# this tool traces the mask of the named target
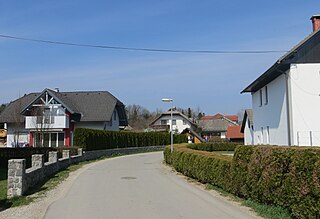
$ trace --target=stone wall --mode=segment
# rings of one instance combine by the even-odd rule
[[[8,161],[7,197],[10,198],[18,196],[21,196],[27,192],[29,188],[30,188],[41,182],[46,178],[52,175],[61,170],[66,169],[69,165],[77,163],[83,161],[96,159],[103,156],[109,156],[123,154],[130,154],[163,150],[165,146],[150,146],[146,147],[124,148],[114,149],[91,151],[82,152],[82,149],[78,149],[78,155],[74,156],[70,156],[68,150],[63,150],[63,157],[59,159],[56,151],[49,152],[49,157],[48,162],[44,162],[44,154],[38,154],[32,155],[32,167],[27,169],[26,168],[26,159],[12,159]]]

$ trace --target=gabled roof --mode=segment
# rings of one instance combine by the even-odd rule
[[[46,88],[43,92],[39,93],[33,93],[29,94],[10,103],[0,115],[0,122],[14,122],[14,117],[12,112],[16,112],[19,113],[23,111],[35,102],[39,98],[41,94],[47,91],[51,95],[66,108],[71,113],[81,114],[81,118],[80,121],[108,121],[112,118],[113,110],[116,109],[118,113],[120,120],[120,125],[127,125],[127,120],[125,112],[124,104],[111,94],[106,91],[90,91],[68,92],[57,92]]]
[[[210,132],[215,131],[213,132],[227,131],[228,126],[237,126],[238,124],[224,117],[220,117],[222,118],[207,120],[200,120],[198,121],[198,125],[202,130],[204,132]]]
[[[187,128],[183,130],[180,134],[184,134],[188,133],[191,134],[196,137],[202,142],[205,142],[205,139],[204,139],[197,133],[193,130],[189,128]]]
[[[224,115],[219,113],[213,116],[204,116],[199,119],[202,120],[206,120],[217,119],[223,117],[227,118],[232,121],[237,122],[238,122],[238,116],[236,115]]]
[[[253,118],[253,113],[252,109],[246,109],[244,113],[243,122],[242,120],[241,128],[241,132],[244,133],[244,131],[247,119],[248,117],[249,125],[250,126],[252,126],[254,124],[253,121],[254,123]]]
[[[241,130],[241,126],[230,126],[227,128],[227,132],[226,137],[229,139],[242,139],[244,138],[244,134],[240,132]]]
[[[320,30],[314,32],[307,37],[277,60],[270,68],[254,81],[244,89],[241,93],[248,92],[255,92],[257,91],[266,85],[285,72],[289,69],[291,64],[298,63],[320,63]]]
[[[174,117],[174,115],[178,115],[182,117],[186,120],[190,122],[192,125],[197,126],[197,125],[186,116],[180,112],[178,111],[173,111],[172,113]],[[171,115],[171,111],[167,111],[167,112],[162,113],[157,117],[150,123],[150,127],[152,125],[162,117],[165,116]]]

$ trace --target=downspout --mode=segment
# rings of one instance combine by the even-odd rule
[[[285,75],[286,91],[286,105],[287,117],[288,139],[288,146],[292,146],[293,141],[292,140],[292,116],[291,99],[291,89],[290,91],[291,84],[289,76],[290,71],[286,73],[286,72],[280,71]]]

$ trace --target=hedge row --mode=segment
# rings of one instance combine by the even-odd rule
[[[188,147],[195,150],[208,151],[234,151],[235,149],[239,144],[240,143],[230,142],[218,142],[214,143],[210,143],[192,144],[188,145]]]
[[[170,144],[170,134],[168,133],[157,132],[141,133],[129,132],[109,131],[97,130],[81,128],[76,128],[74,136],[74,145],[80,146],[85,150],[89,151],[94,150],[111,149],[115,148],[136,147],[166,145]],[[180,143],[187,142],[187,135],[174,135],[174,143]]]
[[[267,146],[241,146],[237,147],[233,159],[208,152],[192,150],[184,145],[179,145],[171,155],[169,147],[164,150],[165,161],[170,164],[178,171],[188,176],[205,183],[210,183],[238,196],[247,199],[252,199],[261,203],[283,207],[289,210],[294,218],[320,218],[320,148]]]
[[[49,161],[48,160],[48,155],[50,151],[58,151],[58,157],[61,158],[62,156],[62,150],[69,150],[70,152],[70,156],[76,155],[77,153],[77,147],[60,147],[56,148],[52,147],[27,147],[23,148],[0,148],[0,166],[3,167],[7,168],[8,162],[8,160],[13,159],[26,159],[26,166],[27,168],[31,167],[31,158],[33,154],[43,154],[45,162]]]

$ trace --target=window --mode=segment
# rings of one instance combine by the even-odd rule
[[[264,144],[264,138],[263,127],[261,127],[261,144]]]
[[[183,120],[183,125],[187,125],[187,124],[186,120]]]
[[[267,137],[266,135],[267,141],[266,139],[267,142],[265,143],[270,144],[270,139],[269,126],[267,126],[266,133]]]
[[[63,133],[58,133],[58,146],[64,146],[64,133],[62,132]]]
[[[262,89],[259,90],[260,98],[260,105],[259,106],[261,107],[263,102],[262,99],[263,95],[262,94]]]
[[[172,125],[176,125],[176,120],[174,118],[172,121]]]
[[[266,85],[265,87],[265,105],[269,104],[268,103],[268,89]]]
[[[161,125],[167,125],[167,120],[161,120]]]

